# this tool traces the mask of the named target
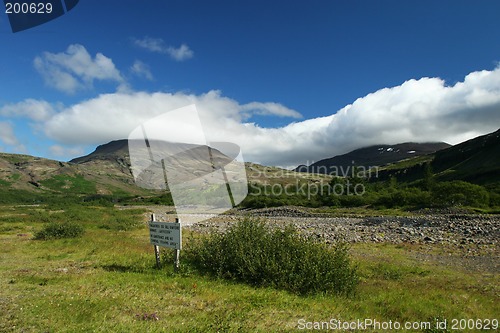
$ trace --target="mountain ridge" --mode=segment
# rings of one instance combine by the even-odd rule
[[[423,176],[425,163],[429,163],[434,174],[441,180],[462,180],[478,184],[485,184],[500,183],[500,130],[477,137],[439,151],[422,159],[409,160],[408,162],[401,161],[387,167],[379,169],[378,177],[383,180],[395,175],[400,181],[414,181]]]
[[[129,152],[128,151],[128,139],[122,139],[118,140],[114,140],[104,144],[98,145],[95,150],[91,153],[86,155],[74,158],[68,162],[71,163],[80,164],[89,161],[98,157],[105,158],[105,157],[109,158],[111,154],[112,155],[117,157],[121,157],[128,156]]]
[[[444,142],[428,142],[422,143],[407,142],[393,145],[374,145],[353,150],[345,154],[333,156],[329,158],[323,159],[308,166],[301,165],[294,169],[294,171],[301,172],[332,174],[339,176],[346,176],[337,173],[337,169],[346,170],[353,167],[363,167],[367,169],[375,167],[397,162],[406,159],[433,153],[437,151],[451,147],[452,146]]]
[[[127,140],[116,140],[96,147],[95,151],[87,155],[73,159],[69,162],[64,162],[26,155],[0,153],[0,189],[4,191],[15,190],[22,190],[43,195],[47,193],[72,193],[84,195],[136,195],[145,196],[158,195],[158,192],[137,187],[132,174]],[[380,168],[378,180],[383,180],[395,174],[400,181],[412,181],[422,177],[423,164],[431,162],[434,173],[444,180],[462,179],[467,181],[488,183],[500,177],[500,130],[492,133],[469,140],[460,144],[443,149],[433,154],[424,154],[431,150],[450,145],[443,143],[430,143],[424,144],[406,143],[395,145],[376,145],[359,149],[340,156],[344,158],[346,165],[353,168],[352,157],[359,157],[360,152],[368,151],[375,157],[384,156],[378,162],[392,163]],[[264,166],[248,162],[245,165],[249,187],[253,184],[272,185],[277,183],[282,185],[308,182],[329,181],[330,175],[324,174],[314,174]],[[399,157],[416,156],[415,158],[401,160],[397,162],[387,162],[387,157],[392,155]],[[409,149],[415,149],[416,145],[420,145],[419,157],[416,152],[408,154]],[[369,155],[366,160],[373,161]]]

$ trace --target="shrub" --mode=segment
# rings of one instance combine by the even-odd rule
[[[489,194],[486,189],[481,186],[462,181],[451,181],[449,182],[444,182],[438,183],[433,187],[432,196],[433,204],[440,206],[464,206],[481,207],[488,206],[489,202]]]
[[[93,194],[87,196],[83,198],[83,203],[86,205],[92,206],[113,207],[115,203],[118,200],[113,197],[114,196],[98,194]]]
[[[425,207],[429,205],[431,200],[431,196],[429,192],[423,191],[418,188],[407,188],[403,189],[400,189],[385,193],[379,196],[375,202],[375,206],[380,207],[392,208],[395,207]]]
[[[360,207],[369,204],[369,203],[366,197],[362,195],[345,195],[341,196],[338,196],[339,201],[341,206],[344,207]]]
[[[500,207],[500,194],[493,192],[491,192],[489,193],[490,197],[490,206],[493,207]]]
[[[35,239],[40,240],[58,239],[65,238],[76,238],[82,236],[84,232],[84,228],[80,225],[72,223],[57,223],[53,222],[48,224],[41,230],[36,233],[34,237]]]
[[[277,288],[287,290],[299,294],[307,294],[323,292],[348,295],[354,292],[358,282],[357,268],[351,264],[347,243],[340,241],[330,247],[311,238],[306,238],[299,234],[295,228],[288,226],[283,230],[270,228],[263,221],[246,219],[239,221],[228,229],[226,233],[218,232],[203,236],[192,243],[185,253],[188,262],[201,272],[217,277],[240,281],[251,285]]]

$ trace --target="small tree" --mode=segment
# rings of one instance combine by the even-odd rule
[[[364,186],[365,182],[365,171],[360,168],[361,167],[355,166],[354,166],[352,175],[349,178],[350,186],[351,184],[350,192],[354,192],[355,189],[357,185],[361,185]]]
[[[430,161],[426,163],[424,164],[424,168],[423,173],[424,171],[423,178],[423,189],[427,191],[431,191],[435,183],[435,180]]]
[[[396,176],[395,175],[391,175],[389,178],[389,183],[388,185],[390,190],[396,190],[398,187],[398,181]]]

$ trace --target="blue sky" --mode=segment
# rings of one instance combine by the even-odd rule
[[[193,1],[82,0],[72,11],[57,19],[26,31],[12,34],[6,14],[0,12],[0,150],[7,152],[23,153],[63,160],[91,152],[97,144],[125,137],[135,125],[172,108],[195,103],[200,112],[227,125],[213,125],[211,138],[237,142],[242,148],[246,159],[267,164],[289,166],[328,157],[370,144],[410,141],[444,141],[455,143],[497,129],[500,111],[500,42],[500,2],[494,1]]]

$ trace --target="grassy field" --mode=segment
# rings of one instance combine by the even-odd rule
[[[201,276],[184,265],[178,274],[172,270],[172,253],[163,251],[164,268],[156,270],[152,247],[149,243],[147,226],[143,223],[147,216],[139,210],[120,211],[112,208],[92,207],[51,210],[43,206],[2,206],[0,212],[0,332],[273,332],[295,332],[319,322],[335,319],[346,321],[369,318],[383,322],[429,322],[434,326],[436,318],[448,320],[448,327],[452,319],[500,319],[499,276],[495,273],[462,269],[460,265],[441,266],[437,261],[419,259],[423,249],[416,245],[366,244],[354,244],[351,251],[354,260],[359,266],[361,282],[355,296],[347,297],[323,296],[300,296],[272,289],[256,288],[245,285]],[[43,241],[33,240],[33,234],[50,221],[72,219],[85,227],[86,231],[82,238]],[[437,247],[426,247],[425,252],[441,253],[449,250]],[[193,235],[184,231],[185,240]],[[460,261],[458,253],[447,253],[452,257],[456,255]],[[430,332],[443,332],[439,330],[426,330]]]

